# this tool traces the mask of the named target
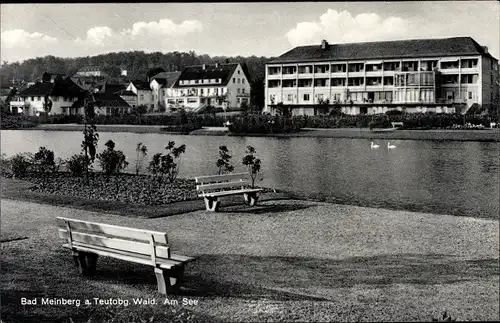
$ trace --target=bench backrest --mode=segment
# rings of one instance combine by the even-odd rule
[[[125,251],[150,256],[153,263],[156,264],[156,257],[163,258],[170,258],[170,249],[168,245],[167,233],[132,228],[79,220],[60,217],[56,218],[60,238],[67,240],[69,246],[77,248],[79,246],[85,247],[92,246],[110,249],[115,252]]]
[[[251,177],[249,173],[236,173],[234,174],[216,175],[196,177],[196,190],[202,192],[202,193],[210,191],[223,189],[227,188],[240,187],[242,188],[246,185],[251,185]]]
[[[403,122],[391,122],[392,127],[395,128],[397,126],[403,127],[402,126],[404,125]]]

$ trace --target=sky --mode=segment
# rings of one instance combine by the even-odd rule
[[[48,55],[63,57],[91,56],[110,52],[140,50],[147,52],[193,51],[199,54],[234,56],[278,56],[297,46],[319,44],[323,38],[331,44],[341,43],[426,38],[440,38],[462,36],[470,36],[483,46],[487,46],[491,54],[498,59],[500,51],[500,1],[427,1],[375,2],[346,2],[198,3],[111,3],[77,4],[0,4],[0,21],[1,37],[0,60],[11,62]]]

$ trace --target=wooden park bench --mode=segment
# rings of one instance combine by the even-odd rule
[[[403,122],[391,122],[392,127],[395,128],[402,128],[404,126]]]
[[[258,192],[262,191],[262,188],[246,188],[245,186],[251,185],[251,178],[249,173],[238,173],[234,174],[218,175],[196,177],[195,179],[197,184],[196,189],[199,193],[198,196],[203,197],[205,201],[206,210],[216,212],[220,205],[219,197],[234,195],[243,195],[246,204],[252,206],[256,205],[258,198]]]
[[[72,250],[75,263],[81,274],[87,276],[94,275],[98,256],[105,256],[154,267],[159,293],[164,294],[178,292],[183,276],[185,263],[194,260],[194,258],[178,255],[171,253],[166,233],[118,226],[72,219],[57,217],[59,237],[67,241],[64,247]]]

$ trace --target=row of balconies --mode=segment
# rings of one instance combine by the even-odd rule
[[[428,72],[430,71],[407,71],[393,70],[389,71],[385,70],[371,71],[366,71],[362,71],[350,72],[342,72],[320,73],[297,73],[297,72],[289,74],[268,74],[267,77],[269,79],[282,79],[305,78],[310,78],[317,77],[315,78],[330,77],[355,76],[391,76],[397,73],[409,73]],[[436,70],[443,74],[465,74],[478,73],[478,68],[455,68],[451,69],[446,69]]]

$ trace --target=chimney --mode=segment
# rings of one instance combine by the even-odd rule
[[[206,70],[206,64],[203,64],[202,67],[203,70]]]
[[[327,49],[329,45],[327,41],[326,40],[322,40],[321,47],[322,50],[326,50]]]
[[[486,46],[482,46],[483,49],[486,55],[488,52],[488,47]]]

